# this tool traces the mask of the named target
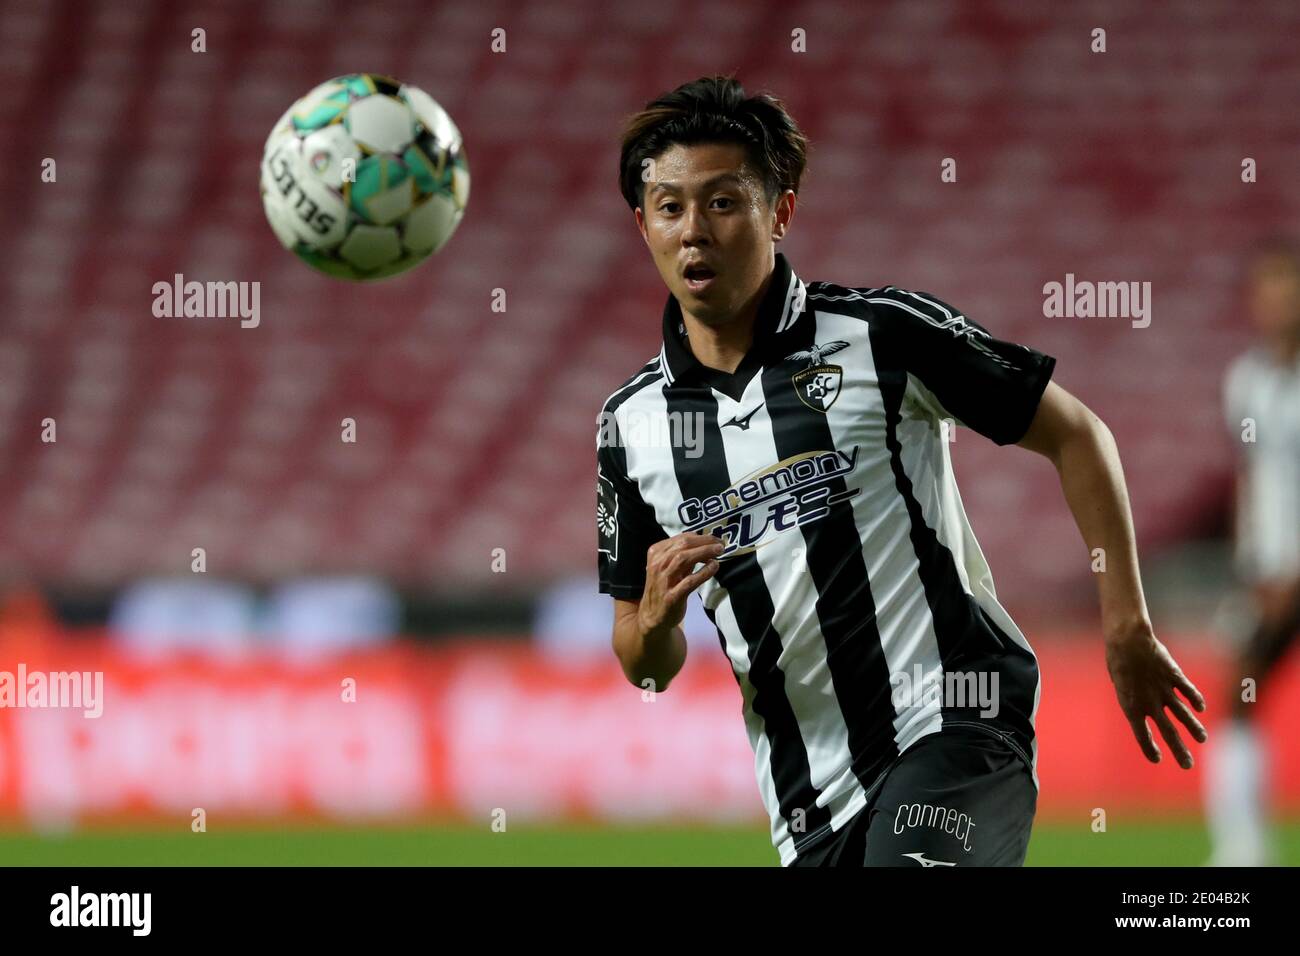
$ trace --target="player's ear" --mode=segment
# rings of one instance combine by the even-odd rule
[[[787,189],[777,197],[774,208],[774,214],[772,232],[772,240],[779,243],[788,231],[793,217],[795,204],[795,194],[793,190]]]
[[[634,211],[634,215],[637,226],[645,242],[649,245],[648,235],[647,235],[644,216],[641,207],[636,207]]]

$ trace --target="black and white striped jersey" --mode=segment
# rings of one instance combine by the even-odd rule
[[[1289,580],[1300,576],[1300,356],[1287,364],[1259,346],[1239,356],[1230,367],[1224,383],[1224,404],[1229,432],[1239,451],[1241,478],[1237,488],[1235,555],[1240,573],[1249,580]]]
[[[799,279],[781,254],[756,318],[753,346],[733,374],[707,368],[695,360],[686,342],[679,303],[670,295],[663,313],[663,349],[607,400],[598,423],[598,560],[601,591],[626,600],[641,598],[649,545],[685,530],[716,534],[726,544],[718,573],[698,590],[738,683],[760,791],[770,815],[773,841],[784,865],[841,826],[863,807],[877,779],[904,750],[945,726],[966,723],[1002,737],[1022,754],[1037,784],[1034,721],[1040,687],[1036,659],[1025,638],[997,600],[990,572],[970,527],[953,477],[946,430],[954,420],[1002,444],[1016,443],[1027,431],[1056,361],[1048,355],[996,339],[953,307],[927,294],[890,287],[857,289]]]

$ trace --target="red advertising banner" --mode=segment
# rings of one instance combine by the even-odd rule
[[[190,816],[197,808],[229,817],[304,817],[351,821],[433,815],[487,816],[497,807],[525,817],[578,817],[613,821],[661,819],[762,820],[751,752],[744,734],[736,682],[721,657],[696,655],[667,692],[649,696],[626,682],[612,657],[579,664],[556,662],[525,645],[475,642],[425,649],[408,644],[307,665],[273,658],[226,660],[172,657],[150,661],[128,658],[105,640],[67,639],[0,652],[0,818],[42,826],[64,826],[101,818]],[[1087,813],[1093,807],[1197,811],[1202,767],[1184,773],[1168,757],[1157,767],[1144,761],[1115,702],[1097,641],[1039,641],[1043,685],[1038,719],[1041,814]],[[1271,748],[1274,804],[1300,807],[1300,749],[1286,731],[1300,720],[1300,671],[1293,664],[1265,686],[1258,713]],[[1221,663],[1195,646],[1174,641],[1187,673],[1218,706],[1223,691]],[[21,670],[26,696],[14,698]]]

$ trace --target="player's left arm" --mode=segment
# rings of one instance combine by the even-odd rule
[[[1049,381],[1029,427],[1017,444],[1048,458],[1059,472],[1063,493],[1090,553],[1104,556],[1104,571],[1097,574],[1107,666],[1121,707],[1145,756],[1156,763],[1162,756],[1145,720],[1152,719],[1182,767],[1191,768],[1194,759],[1165,709],[1184,724],[1196,741],[1205,743],[1207,732],[1188,707],[1188,700],[1197,711],[1205,711],[1204,696],[1183,673],[1164,645],[1155,637],[1141,585],[1130,504],[1116,443],[1108,427],[1086,406],[1062,387]]]

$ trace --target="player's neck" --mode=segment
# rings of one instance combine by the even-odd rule
[[[720,325],[707,324],[683,309],[682,315],[687,334],[686,346],[692,354],[703,366],[731,374],[735,372],[752,346],[758,310],[770,285],[772,274],[768,274],[756,292],[735,317]]]
[[[726,372],[730,374],[735,372],[752,344],[755,313],[751,310],[747,317],[739,317],[720,327],[707,325],[683,311],[683,318],[687,334],[685,344],[695,358],[705,367]]]

